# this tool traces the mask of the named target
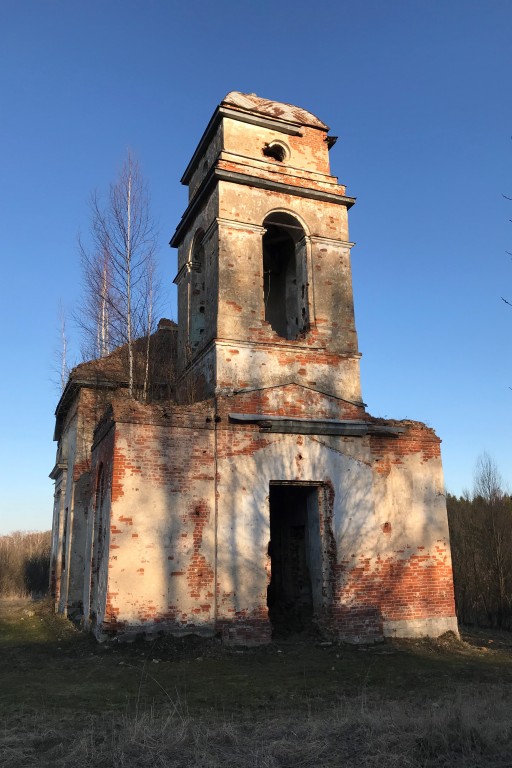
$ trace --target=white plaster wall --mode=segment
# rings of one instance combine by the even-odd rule
[[[385,474],[376,473],[370,462],[370,454],[367,439],[292,435],[268,435],[269,444],[251,453],[244,451],[243,440],[234,446],[241,452],[219,461],[219,532],[218,580],[221,589],[218,616],[228,618],[265,606],[269,567],[267,552],[269,537],[269,485],[271,481],[323,482],[334,489],[332,530],[336,544],[336,562],[341,568],[338,585],[341,602],[348,608],[368,607],[382,613],[385,634],[414,637],[419,634],[439,634],[447,629],[457,630],[453,610],[448,609],[440,616],[436,594],[423,594],[425,587],[420,578],[409,587],[390,583],[403,601],[404,590],[410,589],[411,612],[405,619],[397,619],[386,591],[389,572],[383,564],[391,565],[414,558],[414,568],[440,569],[443,593],[437,596],[449,605],[451,584],[446,578],[451,566],[441,460],[434,458],[425,460],[419,452],[405,456]],[[358,572],[362,567],[369,592],[362,597],[357,595]],[[329,567],[326,554],[324,569]],[[415,596],[416,587],[421,593]],[[422,617],[414,614],[423,611]]]
[[[143,437],[143,451],[137,426],[117,425],[116,456],[124,456],[128,466],[122,484],[122,494],[113,501],[111,519],[111,542],[108,591],[111,603],[119,610],[118,619],[131,625],[149,627],[157,622],[169,622],[175,630],[179,628],[212,626],[214,607],[215,497],[213,479],[213,431],[174,430],[171,436],[166,429],[160,428]],[[196,509],[206,510],[204,521],[196,515]],[[202,474],[198,469],[197,460],[205,460]],[[200,585],[211,575],[210,588]]]
[[[292,383],[302,384],[347,400],[359,402],[361,397],[360,384],[360,357],[328,359],[323,362],[308,362],[305,368],[304,358],[300,359],[301,347],[298,343],[289,346],[289,364],[279,364],[279,359],[284,355],[283,350],[288,348],[284,345],[245,344],[239,341],[232,344],[217,342],[215,347],[217,392],[221,394],[244,388],[276,386]],[[305,345],[304,352],[306,357],[310,351]],[[233,355],[232,350],[235,345],[237,353]]]
[[[367,519],[372,516],[372,474],[367,462],[368,450],[361,440],[352,441],[329,437],[325,438],[280,435],[272,437],[271,444],[251,455],[232,456],[219,462],[219,529],[218,580],[224,595],[219,608],[219,615],[228,617],[234,611],[250,611],[252,607],[266,605],[267,576],[263,567],[270,537],[269,524],[269,485],[271,481],[288,481],[330,483],[335,489],[334,512],[336,530],[351,531],[352,541],[357,542],[357,532],[365,527]]]
[[[67,444],[67,456],[68,468],[65,487],[63,487],[63,493],[64,497],[62,507],[62,537],[66,531],[66,538],[61,541],[60,552],[65,551],[65,563],[66,567],[61,572],[60,600],[59,601],[58,611],[66,613],[68,601],[70,569],[71,548],[73,527],[73,494],[74,490],[73,469],[76,458],[77,448],[77,430],[78,418],[76,408],[69,419],[65,427]]]
[[[401,464],[392,464],[387,474],[373,473],[374,516],[367,524],[364,537],[366,545],[362,551],[371,556],[377,554],[386,555],[391,553],[401,558],[407,558],[419,546],[424,547],[426,553],[433,553],[435,546],[439,543],[446,547],[449,537],[441,458],[432,458],[426,461],[420,451],[400,458]],[[381,534],[381,526],[388,522],[391,526],[391,534],[383,538]],[[346,534],[340,530],[340,535],[343,539]]]

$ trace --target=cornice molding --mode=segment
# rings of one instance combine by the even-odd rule
[[[355,202],[355,198],[309,187],[303,187],[234,171],[213,167],[206,176],[184,213],[170,242],[171,247],[179,247],[192,220],[212,187],[220,181],[228,182],[281,193],[301,198],[307,198],[322,202],[327,202],[345,206],[349,209]]]

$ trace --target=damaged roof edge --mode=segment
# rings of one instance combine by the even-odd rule
[[[263,98],[256,95],[255,93],[247,94],[236,91],[232,91],[226,95],[221,104],[231,106],[251,114],[257,113],[278,120],[321,129],[325,131],[329,131],[329,127],[314,114],[303,108],[292,104]]]
[[[108,389],[115,389],[121,387],[126,387],[128,383],[114,381],[91,379],[77,379],[68,381],[60,398],[55,411],[55,415],[56,421],[53,440],[57,441],[61,438],[63,424],[70,406],[77,392],[82,388],[86,387]]]
[[[207,144],[208,144],[221,119],[226,116],[240,121],[273,128],[289,134],[299,134],[301,126],[309,126],[328,132],[330,128],[310,112],[294,105],[264,99],[252,94],[244,94],[240,92],[232,91],[218,105],[200,139],[196,149],[180,180],[185,186],[189,181]],[[335,143],[337,137],[329,137],[331,141],[329,148]]]

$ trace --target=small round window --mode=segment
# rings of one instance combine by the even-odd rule
[[[286,144],[278,141],[275,141],[265,145],[263,149],[263,156],[271,158],[279,162],[283,162],[288,159],[290,155],[290,151]]]

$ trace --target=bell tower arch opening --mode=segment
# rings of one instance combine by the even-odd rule
[[[269,323],[276,334],[284,339],[293,340],[308,330],[307,262],[306,233],[296,218],[289,214],[281,212],[275,212],[267,216],[263,224],[265,231],[262,242],[263,258],[263,287],[265,314],[265,321]]]

